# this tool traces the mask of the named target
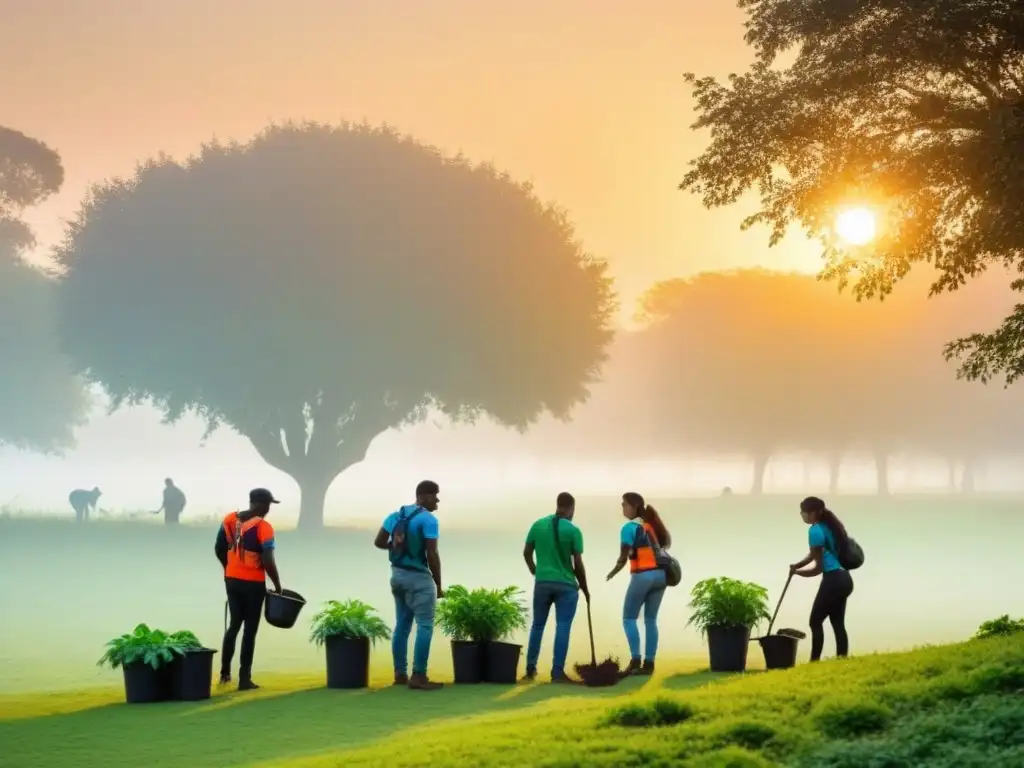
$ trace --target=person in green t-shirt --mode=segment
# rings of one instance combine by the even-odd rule
[[[536,677],[541,642],[551,606],[555,608],[556,625],[551,680],[557,683],[573,683],[564,670],[571,630],[581,590],[589,605],[590,597],[582,558],[583,540],[581,532],[572,522],[575,509],[575,500],[571,494],[563,492],[556,498],[556,513],[537,520],[530,528],[524,550],[524,558],[531,573],[535,578],[533,597],[533,620],[528,645],[526,679],[531,680]]]

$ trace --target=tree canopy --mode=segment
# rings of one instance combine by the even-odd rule
[[[903,293],[884,303],[852,301],[812,276],[753,269],[722,273],[708,273],[656,283],[641,300],[641,313],[649,325],[633,336],[633,369],[645,372],[633,382],[634,407],[657,414],[640,442],[652,452],[675,451],[745,453],[754,460],[754,491],[761,490],[766,463],[776,452],[809,450],[829,456],[834,484],[843,452],[856,448],[872,450],[877,461],[880,491],[887,490],[887,459],[900,451],[934,452],[966,462],[988,452],[1021,448],[1018,431],[1007,422],[1007,411],[1020,408],[1019,394],[967,386],[942,370],[948,365],[937,352],[946,333],[961,328],[964,302],[926,301],[922,292]],[[618,381],[620,365],[613,358],[606,378]],[[637,423],[640,410],[622,415],[625,421]],[[578,422],[590,422],[584,408]]]
[[[694,129],[710,129],[711,143],[695,161],[681,184],[711,207],[730,205],[750,191],[760,196],[760,207],[742,225],[768,224],[774,245],[794,223],[822,240],[826,262],[822,277],[852,284],[856,297],[886,296],[918,264],[929,262],[937,269],[929,293],[955,290],[993,265],[1024,273],[1024,56],[1024,5],[1012,0],[738,0],[748,17],[746,39],[756,55],[750,69],[722,83],[711,77],[691,77],[698,116]],[[947,346],[947,355],[962,358],[961,376],[985,381],[1002,372],[1009,384],[1024,372],[1024,305],[1019,305],[996,331],[969,335]],[[878,212],[882,226],[878,238],[862,248],[843,244],[830,232],[838,207],[848,203],[868,205]],[[1024,280],[1016,280],[1014,290],[1024,290]]]
[[[83,421],[88,402],[79,380],[72,376],[70,367],[60,351],[55,325],[54,280],[21,260],[22,253],[35,242],[32,230],[19,218],[22,210],[39,202],[58,190],[63,180],[63,169],[58,154],[44,144],[17,131],[0,126],[0,370],[0,442],[25,449],[59,452],[74,445],[73,428]]]
[[[295,478],[302,491],[300,526],[319,526],[327,487],[344,468],[363,459],[374,436],[422,415],[429,406],[462,421],[486,412],[505,425],[524,428],[546,411],[561,417],[586,397],[605,357],[615,297],[603,263],[584,252],[564,211],[538,201],[531,188],[488,166],[472,164],[381,127],[307,124],[272,126],[246,144],[209,144],[184,163],[163,157],[141,164],[133,178],[101,184],[88,196],[57,255],[65,270],[61,286],[62,337],[81,369],[107,390],[116,404],[151,401],[172,421],[188,411],[230,426],[249,439],[265,461]]]

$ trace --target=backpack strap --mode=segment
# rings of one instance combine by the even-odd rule
[[[562,554],[560,533],[559,531],[561,519],[557,514],[553,516],[553,531],[558,558],[562,560]],[[564,564],[572,573],[574,570],[572,564],[572,546],[570,546],[570,552]]]

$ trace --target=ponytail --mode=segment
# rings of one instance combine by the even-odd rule
[[[835,514],[830,510],[826,508],[821,512],[821,522],[831,530],[836,546],[838,552],[844,552],[848,543],[848,534],[843,524]]]
[[[640,514],[641,519],[646,523],[651,525],[661,547],[666,547],[670,545],[671,540],[671,536],[660,515],[653,506],[645,504],[641,509]]]

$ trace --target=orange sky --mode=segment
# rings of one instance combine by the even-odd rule
[[[126,0],[0,0],[5,32],[0,54],[0,121],[50,143],[62,153],[68,174],[64,193],[27,216],[47,245],[60,235],[59,218],[72,214],[88,184],[111,175],[130,173],[136,160],[161,151],[183,156],[213,136],[247,138],[271,120],[298,118],[385,121],[445,149],[490,161],[536,183],[540,195],[568,207],[588,248],[609,260],[623,299],[622,318],[632,316],[634,297],[656,279],[702,270],[756,264],[777,268],[816,269],[816,247],[797,236],[769,252],[765,230],[739,233],[740,207],[711,213],[676,186],[705,138],[687,130],[694,114],[682,74],[688,70],[722,75],[744,68],[750,56],[742,41],[742,13],[723,0],[389,0],[177,0],[169,2]]]

